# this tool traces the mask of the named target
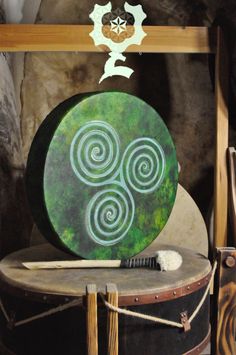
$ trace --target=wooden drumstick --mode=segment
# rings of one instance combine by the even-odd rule
[[[31,270],[46,269],[61,269],[86,268],[139,268],[143,267],[152,268],[163,271],[172,271],[176,270],[181,266],[182,262],[182,256],[178,252],[171,250],[161,250],[157,251],[155,257],[134,258],[123,260],[74,260],[64,261],[26,262],[22,263],[24,267]]]

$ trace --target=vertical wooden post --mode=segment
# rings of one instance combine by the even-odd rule
[[[218,263],[215,278],[215,289],[213,309],[212,332],[212,340],[211,344],[212,348],[212,354],[217,355],[236,354],[235,337],[235,332],[234,325],[236,313],[236,248],[219,248],[217,251],[217,261]]]
[[[228,152],[229,172],[229,210],[230,220],[232,228],[232,236],[230,239],[230,241],[235,248],[236,246],[236,151],[234,147],[229,147]]]
[[[214,246],[219,247],[223,247],[227,245],[227,225],[228,203],[228,191],[227,168],[228,129],[228,63],[227,48],[222,31],[219,27],[217,30],[217,44],[215,76],[216,115],[216,149],[215,172],[215,192],[214,215]]]
[[[88,355],[97,355],[98,353],[98,338],[97,317],[97,294],[96,285],[92,284],[88,284],[86,288],[87,304],[87,341]]]
[[[110,355],[118,355],[118,313],[110,310],[108,312],[107,324],[108,338],[108,350],[107,354]],[[115,284],[107,284],[106,288],[107,296],[107,301],[114,306],[118,307],[118,293],[117,288]]]

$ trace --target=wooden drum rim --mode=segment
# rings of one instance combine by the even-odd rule
[[[125,295],[119,294],[119,306],[127,306],[140,305],[151,304],[174,300],[184,296],[186,296],[199,290],[207,285],[211,277],[212,271],[210,271],[206,276],[194,282],[184,286],[177,288],[173,288],[166,291],[157,292],[153,294],[149,294]],[[66,303],[71,301],[75,299],[81,299],[81,305],[85,305],[85,295],[80,295],[77,297],[74,295],[65,295],[53,293],[42,292],[42,293],[30,290],[26,288],[22,288],[8,283],[4,275],[0,271],[0,288],[1,290],[14,296],[44,303],[53,304]]]
[[[207,285],[211,277],[212,271],[210,271],[205,277],[197,281],[181,287],[167,290],[168,291],[157,292],[153,294],[143,295],[129,295],[125,296],[123,295],[119,295],[119,306],[143,305],[148,304],[161,303],[159,302],[170,301],[181,297],[186,296],[199,290]]]

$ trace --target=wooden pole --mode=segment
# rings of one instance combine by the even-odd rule
[[[110,310],[108,312],[107,324],[108,336],[108,350],[107,354],[110,355],[118,355],[118,313]],[[109,283],[106,287],[107,297],[107,301],[114,306],[118,307],[118,293],[116,285],[114,284]]]
[[[230,220],[232,228],[232,237],[230,238],[230,242],[235,248],[236,246],[236,151],[234,147],[229,147],[228,151],[229,181],[229,210]]]
[[[93,25],[42,25],[38,24],[30,25],[7,25],[0,25],[0,51],[5,52],[43,51],[67,51],[90,52],[110,52],[109,48],[105,46],[95,46],[93,40],[90,35],[93,29]],[[201,27],[159,26],[143,26],[143,29],[147,35],[143,40],[141,45],[132,45],[127,48],[127,52],[168,53],[214,53],[216,48],[216,37],[215,28]]]
[[[97,355],[98,353],[98,337],[97,316],[97,294],[96,285],[94,284],[90,284],[86,286],[87,306],[87,343],[88,355]]]
[[[221,28],[217,28],[217,46],[216,59],[215,82],[216,108],[216,146],[215,169],[215,193],[214,200],[215,198],[214,209],[214,247],[223,247],[227,245],[227,227],[228,205],[228,189],[227,166],[228,131],[228,67],[227,48]]]
[[[212,340],[211,344],[212,348],[211,354],[217,355],[236,354],[235,337],[235,329],[234,327],[236,311],[236,248],[217,248],[217,261],[218,263],[215,278],[215,289],[213,309],[212,330]]]

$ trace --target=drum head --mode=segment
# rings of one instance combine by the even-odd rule
[[[86,285],[91,284],[96,284],[98,292],[105,293],[106,284],[111,283],[115,283],[119,291],[119,299],[124,297],[122,302],[130,304],[135,303],[135,295],[143,296],[148,295],[153,295],[152,299],[148,298],[151,303],[160,302],[161,298],[156,299],[155,296],[177,288],[178,292],[174,297],[182,297],[185,293],[189,294],[199,288],[201,288],[210,281],[208,277],[211,270],[211,266],[209,260],[204,256],[184,248],[166,245],[156,246],[155,251],[160,250],[175,250],[182,256],[183,262],[180,268],[175,271],[162,272],[155,269],[145,268],[135,268],[131,269],[115,268],[111,268],[67,269],[37,270],[27,270],[21,263],[33,261],[45,261],[76,260],[76,258],[65,253],[47,243],[18,251],[9,255],[2,260],[0,264],[0,287],[12,293],[22,295],[28,298],[38,298],[43,301],[43,296],[46,295],[51,299],[60,300],[62,296],[83,297],[86,291]],[[154,256],[154,249],[151,254],[146,252],[142,253],[142,256]],[[173,299],[173,292],[171,291],[168,297]],[[195,287],[186,288],[193,283]]]
[[[95,259],[116,259],[127,258],[137,254],[153,241],[167,222],[175,200],[178,176],[176,154],[171,137],[164,123],[156,111],[140,99],[125,93],[115,92],[107,92],[74,97],[64,102],[49,115],[40,128],[33,142],[29,156],[27,170],[28,195],[36,222],[44,235],[52,242],[81,257]]]

